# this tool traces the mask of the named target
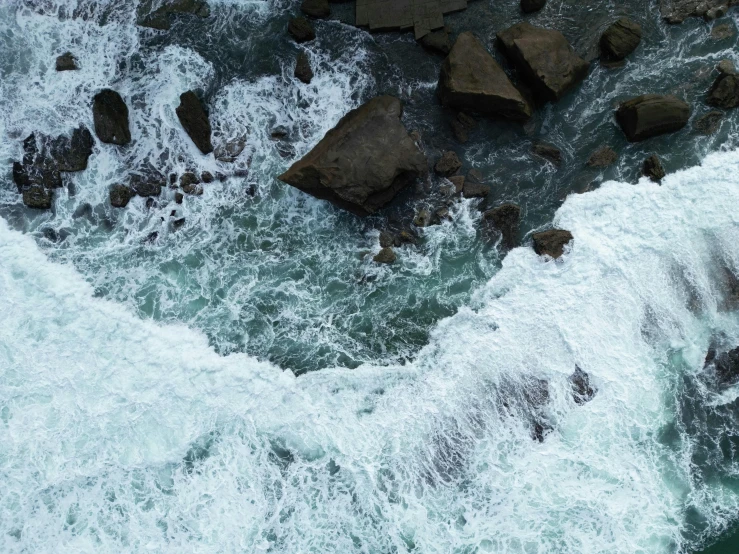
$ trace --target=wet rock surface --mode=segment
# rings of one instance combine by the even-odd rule
[[[104,89],[95,95],[93,102],[93,117],[96,136],[102,142],[122,146],[127,144],[132,140],[129,125],[129,116],[128,107],[119,93],[110,89]]]
[[[56,62],[56,71],[64,71],[77,70],[79,69],[76,58],[74,56],[71,52],[67,52],[57,57]]]
[[[294,76],[302,82],[306,84],[310,84],[314,75],[309,58],[305,52],[300,52],[297,58],[294,72]]]
[[[211,127],[207,113],[201,101],[193,91],[188,91],[180,95],[180,105],[176,108],[176,112],[181,124],[188,135],[203,154],[208,154],[213,152],[213,146],[211,142]]]
[[[315,29],[310,21],[304,17],[295,17],[290,20],[288,24],[288,31],[297,43],[304,43],[315,39],[316,37]]]
[[[170,30],[173,16],[185,14],[186,15],[192,15],[201,18],[207,18],[210,14],[210,9],[207,3],[203,0],[166,0],[162,1],[154,0],[142,0],[138,8],[138,25],[159,30]]]
[[[501,234],[504,247],[509,250],[517,246],[517,237],[521,216],[521,208],[514,204],[508,203],[484,212],[483,217],[483,221],[489,224]]]
[[[579,367],[577,365],[574,373],[569,378],[572,389],[573,399],[579,406],[590,401],[595,397],[597,390],[591,383],[589,374],[585,372]]]
[[[627,18],[623,17],[615,22],[605,31],[600,40],[601,55],[604,59],[614,61],[619,61],[624,59],[635,50],[641,41],[642,35],[642,30],[639,24]]]
[[[649,94],[637,97],[622,103],[616,113],[616,118],[629,141],[636,142],[664,134],[673,133],[683,128],[687,123],[690,116],[690,108],[688,104],[672,95],[661,95]]]
[[[567,230],[554,229],[552,230],[536,233],[532,236],[534,249],[538,255],[547,255],[555,259],[559,258],[563,255],[565,246],[573,240],[573,235]]]
[[[417,40],[433,30],[444,26],[444,14],[465,9],[467,5],[467,0],[394,0],[390,3],[386,0],[357,0],[356,7],[356,25],[368,27],[373,31],[399,30],[413,28]]]
[[[644,161],[642,168],[642,174],[655,182],[660,182],[665,177],[666,173],[659,158],[655,155],[652,155]]]

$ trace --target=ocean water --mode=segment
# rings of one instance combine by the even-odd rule
[[[133,25],[136,1],[13,0],[0,6],[0,156],[6,169],[0,181],[0,552],[34,552],[509,553],[663,553],[734,552],[739,514],[737,389],[717,390],[702,368],[708,345],[735,346],[739,340],[737,311],[739,162],[736,113],[727,112],[717,134],[705,138],[691,129],[639,145],[627,145],[611,119],[615,102],[646,90],[675,92],[694,104],[693,121],[708,110],[701,102],[717,60],[735,57],[736,36],[713,41],[711,27],[735,22],[736,12],[711,25],[697,20],[669,28],[649,2],[551,2],[533,21],[562,29],[585,56],[609,18],[628,12],[645,26],[645,42],[622,69],[608,70],[594,63],[587,83],[556,106],[546,106],[526,128],[483,121],[464,147],[451,138],[448,115],[433,101],[439,59],[424,53],[407,34],[371,35],[347,25],[351,5],[332,4],[337,20],[318,23],[319,39],[296,48],[283,31],[298,2],[217,0],[207,21],[182,18],[165,34]],[[451,146],[494,187],[487,206],[514,200],[524,208],[520,247],[504,256],[480,228],[480,201],[455,202],[452,221],[421,232],[418,247],[401,247],[396,266],[378,268],[371,262],[380,228],[408,220],[417,208],[441,202],[436,178],[409,191],[381,216],[360,220],[278,183],[274,177],[313,145],[345,112],[379,92],[404,98],[406,126],[420,131],[430,159]],[[90,98],[101,87],[117,88],[131,107],[133,144],[122,150],[97,143],[87,171],[68,176],[49,213],[24,209],[10,177],[10,162],[21,154],[21,140],[32,132],[60,134],[83,122],[92,129]],[[108,206],[107,188],[147,166],[169,173],[190,169],[228,172],[231,177],[177,206],[169,189],[150,208],[138,197],[123,211]],[[181,91],[199,89],[208,103],[216,140],[246,136],[247,151],[230,167],[201,155],[182,133],[174,112]],[[491,44],[494,32],[520,19],[515,1],[479,1],[447,20],[453,32],[471,28]],[[527,243],[529,232],[552,225],[573,231],[572,249],[558,263],[537,257]],[[568,380],[576,365],[587,371],[598,390],[594,400],[580,407],[573,401]],[[566,162],[558,171],[531,158],[527,152],[536,139],[561,146]],[[641,159],[658,152],[672,173],[659,186],[637,177]],[[599,172],[583,166],[590,153],[606,143],[620,150],[617,164]],[[292,79],[292,63],[300,47],[312,58],[317,78],[307,87]],[[81,71],[56,74],[52,60],[69,49],[80,58]],[[530,401],[540,379],[549,381],[549,401],[533,408]],[[277,125],[288,130],[288,140],[274,141],[270,135]],[[184,229],[173,229],[175,217],[186,217]]]

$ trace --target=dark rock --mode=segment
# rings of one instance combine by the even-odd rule
[[[198,148],[204,154],[208,154],[214,150],[211,142],[211,126],[208,119],[208,115],[201,101],[193,91],[188,91],[180,95],[180,104],[176,110],[177,115],[184,129]]]
[[[397,259],[396,255],[392,248],[386,247],[382,248],[378,254],[374,256],[373,261],[377,263],[386,264],[390,264],[394,263]]]
[[[443,28],[427,34],[420,39],[419,42],[425,49],[433,53],[445,56],[449,54],[452,48],[452,45],[449,36],[449,32],[447,28]]]
[[[520,4],[521,10],[525,13],[533,13],[538,11],[544,8],[546,4],[546,0],[521,0]]]
[[[461,175],[456,175],[458,176],[453,176],[448,178],[451,183],[453,184],[454,188],[454,192],[457,194],[462,193],[464,187],[465,181],[465,177]]]
[[[447,177],[454,175],[462,167],[462,163],[455,152],[451,151],[445,151],[435,165],[434,169],[437,174]]]
[[[214,151],[214,157],[219,161],[226,163],[233,163],[243,151],[246,145],[246,138],[234,138],[218,145]]]
[[[592,154],[587,163],[588,166],[596,168],[603,168],[611,165],[617,161],[619,155],[610,147],[606,146],[598,150]]]
[[[303,17],[295,17],[290,20],[288,26],[288,31],[293,37],[297,43],[302,43],[310,41],[316,38],[315,30],[310,21]]]
[[[563,35],[558,31],[534,27],[525,21],[496,34],[499,47],[520,73],[523,79],[527,81],[537,95],[545,100],[556,101],[560,99],[586,77],[589,69],[589,63],[579,57]]]
[[[110,89],[105,89],[95,95],[93,103],[93,114],[95,133],[102,142],[110,144],[121,145],[127,145],[131,140],[131,136],[129,127],[128,108],[120,95],[116,92]]]
[[[622,60],[635,50],[641,41],[642,35],[642,30],[639,24],[627,18],[623,17],[611,24],[601,37],[600,42],[601,54],[604,59],[615,61]]]
[[[464,111],[476,112],[489,116],[496,116],[519,121],[527,120],[532,114],[531,108],[517,88],[513,85],[503,70],[478,39],[469,31],[460,35],[450,53],[442,64],[438,86],[438,94],[443,105]]]
[[[201,183],[197,175],[193,172],[184,172],[180,177],[179,182],[181,187],[192,185]]]
[[[91,204],[87,203],[83,203],[76,208],[72,215],[73,219],[78,219],[84,217],[89,218],[92,214],[93,210]]]
[[[490,186],[484,184],[471,182],[467,179],[464,184],[463,189],[463,194],[464,198],[484,198],[488,196],[490,192]]]
[[[111,187],[109,194],[110,202],[113,207],[126,207],[130,200],[134,196],[134,192],[127,186],[118,184]]]
[[[574,372],[569,378],[572,389],[573,397],[574,400],[579,406],[593,399],[598,389],[591,385],[589,375],[580,368],[577,365]]]
[[[302,82],[309,85],[312,80],[314,75],[307,53],[301,51],[298,56],[294,72],[294,76]]]
[[[459,112],[451,122],[452,129],[455,136],[459,142],[463,143],[467,142],[469,138],[468,133],[477,127],[477,121],[472,117],[463,112]]]
[[[712,365],[718,382],[722,386],[727,386],[735,384],[739,381],[739,347],[729,351],[718,354],[714,353],[713,358],[708,361],[707,365]]]
[[[210,14],[210,10],[208,4],[203,0],[165,0],[161,2],[157,0],[143,0],[139,5],[137,13],[137,24],[141,26],[152,28],[159,30],[169,30],[171,26],[170,16],[181,14],[190,14],[202,18],[207,18]]]
[[[214,176],[209,172],[205,171],[201,173],[201,181],[204,183],[209,184],[215,181]]]
[[[643,162],[642,174],[655,182],[660,182],[664,178],[666,174],[660,160],[656,155],[652,155]]]
[[[61,174],[58,169],[54,164],[42,159],[32,164],[26,165],[14,161],[13,168],[13,179],[17,187],[18,191],[22,193],[25,188],[38,185],[49,190],[62,187],[63,185]]]
[[[734,64],[730,59],[721,60],[717,66],[717,70],[721,73],[727,75],[736,75],[737,72]]]
[[[310,17],[319,18],[325,18],[330,16],[331,10],[330,12],[329,0],[303,0],[300,7],[301,11]]]
[[[562,159],[562,155],[560,149],[552,145],[544,143],[537,143],[533,145],[531,152],[532,154],[548,161],[557,166],[561,165]]]
[[[185,222],[186,222],[185,218],[181,218],[176,220],[172,223],[174,231],[175,230],[177,230],[184,226]]]
[[[395,246],[401,246],[405,244],[409,244],[416,245],[418,241],[418,237],[411,231],[406,229],[397,234],[395,238]]]
[[[146,208],[149,209],[153,208],[158,206],[158,205],[156,201],[153,197],[148,197],[145,204]]]
[[[66,52],[66,53],[57,57],[56,62],[56,71],[60,71],[79,70],[76,59],[71,52]]]
[[[616,118],[628,140],[632,142],[641,141],[655,136],[678,131],[686,125],[690,116],[690,107],[686,103],[672,95],[655,95],[651,94],[637,97],[622,103],[616,113]]]
[[[467,5],[467,0],[356,0],[356,26],[369,26],[371,31],[404,30],[413,27],[416,40],[420,39],[434,29],[443,27],[444,21],[443,15],[447,13],[465,9]]]
[[[737,0],[660,0],[660,5],[661,13],[668,23],[675,24],[681,23],[689,17],[695,16],[710,19],[718,17],[720,13],[725,13],[726,5],[735,5]]]
[[[283,126],[277,126],[271,130],[270,135],[273,140],[280,140],[284,139],[288,137],[289,132],[287,128]]]
[[[433,215],[428,209],[423,209],[418,212],[413,221],[414,225],[418,227],[423,228],[439,224],[440,222],[438,218]]]
[[[736,27],[732,24],[725,23],[727,24],[715,25],[711,31],[711,38],[714,40],[724,40],[733,37],[736,33]]]
[[[396,238],[394,234],[388,231],[383,231],[380,233],[379,240],[380,246],[383,248],[394,246]]]
[[[448,208],[446,207],[442,207],[437,209],[434,213],[434,217],[439,221],[448,220],[452,220],[451,215]]]
[[[720,111],[714,110],[702,116],[695,121],[693,127],[699,133],[706,136],[711,135],[718,131],[723,120],[724,114]]]
[[[520,222],[521,208],[517,205],[508,203],[489,210],[483,213],[483,221],[490,224],[501,233],[504,247],[509,250],[515,247],[518,244],[516,239]]]
[[[570,232],[565,230],[554,229],[552,230],[536,233],[532,237],[535,252],[539,255],[548,255],[555,259],[560,258],[564,252],[564,247],[574,238]]]
[[[184,197],[183,193],[177,192],[175,194],[175,200],[176,204],[182,204]]]
[[[53,197],[53,191],[41,185],[34,184],[23,189],[22,194],[23,203],[28,207],[38,209],[47,209],[51,208]]]
[[[722,73],[715,81],[710,90],[706,101],[709,105],[721,108],[728,109],[736,108],[739,104],[739,76],[735,74]]]
[[[161,192],[161,187],[166,186],[165,177],[151,173],[147,173],[140,175],[132,175],[130,182],[130,187],[134,193],[142,197],[159,196]]]
[[[149,234],[144,240],[145,243],[151,243],[155,242],[158,238],[159,234],[157,231],[154,231]]]
[[[327,200],[342,208],[362,216],[374,213],[393,199],[397,193],[419,177],[427,174],[427,161],[401,122],[402,104],[398,99],[388,96],[382,96],[373,99],[344,116],[311,151],[278,179],[316,197]]]
[[[50,141],[50,154],[60,171],[67,172],[73,172],[85,170],[87,168],[88,158],[92,153],[94,142],[92,135],[86,127],[82,126],[73,130],[71,137],[62,136]]]

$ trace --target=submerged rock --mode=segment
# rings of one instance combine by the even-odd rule
[[[110,89],[104,89],[95,95],[93,102],[93,116],[95,132],[101,142],[123,146],[127,144],[131,141],[131,136],[129,127],[128,108],[119,93]]]
[[[643,140],[660,135],[675,132],[683,128],[687,123],[690,116],[690,108],[688,104],[672,95],[659,95],[650,94],[637,97],[622,103],[616,113],[616,118],[629,141],[634,142]]]
[[[498,46],[533,89],[536,94],[544,100],[557,101],[578,84],[586,77],[589,69],[589,63],[578,56],[565,37],[558,31],[535,27],[526,22],[521,22],[497,34]]]
[[[383,247],[377,255],[374,256],[373,261],[377,263],[386,264],[390,264],[394,263],[397,259],[396,255],[392,248],[388,247]]]
[[[207,18],[210,14],[210,9],[207,3],[203,0],[142,0],[138,8],[138,12],[137,24],[141,26],[147,27],[159,30],[169,30],[171,26],[170,16],[181,14],[190,14],[202,18]]]
[[[537,143],[532,146],[531,153],[550,162],[556,166],[561,165],[562,159],[562,155],[560,149],[550,144],[544,143]]]
[[[238,137],[227,141],[218,145],[214,150],[214,157],[219,161],[225,163],[233,163],[241,154],[245,148],[246,144],[246,138],[242,137]]]
[[[304,17],[295,17],[290,20],[288,24],[288,31],[295,41],[299,43],[307,42],[315,39],[316,37],[315,30],[311,22]]]
[[[79,70],[76,59],[71,52],[66,52],[56,58],[56,71],[60,71]]]
[[[294,76],[302,82],[309,85],[314,75],[309,58],[305,52],[300,52],[297,59],[294,71]]]
[[[325,18],[329,16],[331,12],[329,2],[328,0],[303,0],[300,7],[301,11],[308,16],[316,18]]]
[[[520,4],[521,10],[525,13],[533,13],[538,11],[544,8],[546,4],[546,0],[521,0]]]
[[[605,60],[618,61],[622,60],[635,50],[641,41],[642,35],[642,30],[639,24],[627,18],[623,17],[615,22],[605,31],[600,40],[601,55]]]
[[[501,233],[504,247],[509,250],[515,247],[518,244],[516,239],[520,222],[521,208],[514,204],[508,203],[484,212],[483,217],[483,221],[490,224]]]
[[[728,109],[736,108],[739,104],[739,76],[735,73],[722,72],[715,81],[710,90],[706,101],[709,105],[721,108]],[[723,69],[728,71],[728,67]]]
[[[387,204],[404,188],[419,177],[427,174],[427,161],[400,120],[402,113],[402,104],[397,98],[380,95],[344,116],[309,153],[278,178],[282,181],[318,198],[327,200],[344,209],[361,216],[374,213]]]
[[[180,95],[180,104],[176,109],[177,116],[186,132],[198,148],[204,154],[208,154],[214,151],[211,141],[211,126],[208,119],[208,115],[201,101],[193,91],[188,91]]]
[[[547,255],[555,259],[560,258],[564,252],[564,248],[573,238],[572,234],[567,230],[553,229],[552,230],[536,233],[532,237],[535,252],[539,255]]]
[[[574,402],[575,401],[579,406],[593,399],[598,389],[591,385],[588,373],[584,372],[580,367],[576,366],[574,373],[569,378],[572,389]]]
[[[642,169],[642,174],[655,182],[660,182],[664,178],[666,174],[660,160],[656,155],[652,155],[644,161]]]
[[[109,193],[110,202],[113,207],[126,207],[129,202],[134,195],[134,192],[128,187],[124,185],[119,184],[111,186]]]
[[[438,92],[442,105],[460,110],[522,121],[528,119],[533,112],[522,95],[511,82],[503,70],[478,39],[469,31],[460,35],[450,53],[442,64],[438,86]]]
[[[618,158],[618,154],[610,147],[606,146],[598,150],[592,154],[587,163],[588,166],[596,168],[604,168],[609,166],[616,162]]]
[[[434,169],[437,174],[447,177],[454,175],[462,167],[462,163],[454,151],[445,151],[435,165]]]
[[[477,125],[477,123],[474,118],[463,112],[459,112],[453,120],[452,118],[451,125],[452,129],[455,136],[460,143],[464,143],[468,141],[469,137],[468,133],[475,129]]]

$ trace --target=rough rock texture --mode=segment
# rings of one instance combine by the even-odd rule
[[[562,155],[560,149],[552,145],[544,143],[537,143],[532,146],[531,153],[552,163],[557,166],[561,165],[562,159]]]
[[[151,172],[147,172],[143,174],[136,174],[131,177],[130,184],[130,188],[138,195],[144,197],[151,197],[160,195],[162,187],[167,185],[164,176]]]
[[[168,30],[171,26],[170,16],[181,14],[190,14],[204,19],[210,15],[210,10],[208,4],[203,0],[165,0],[162,2],[155,0],[144,0],[139,4],[137,24],[141,26],[148,27],[160,30]]]
[[[431,52],[445,56],[449,54],[452,48],[452,45],[449,36],[449,32],[447,28],[444,28],[439,30],[429,33],[421,38],[419,42],[425,49]]]
[[[726,109],[731,109],[739,106],[739,75],[727,73],[721,73],[712,86],[708,94],[706,101],[709,105]]]
[[[717,69],[720,73],[728,75],[736,75],[737,72],[733,61],[727,59],[723,59],[725,60],[721,60],[717,66]]]
[[[452,131],[459,142],[464,143],[469,140],[469,133],[477,127],[477,121],[472,117],[463,112],[459,112],[455,118],[451,122]]]
[[[331,14],[329,2],[328,0],[303,0],[300,7],[301,11],[308,16],[316,18],[326,18]]]
[[[688,104],[674,96],[668,95],[655,95],[651,94],[637,97],[629,100],[621,104],[616,113],[616,118],[628,140],[632,142],[641,141],[659,135],[676,132],[686,125],[690,116],[690,108]]]
[[[211,126],[208,119],[208,115],[201,101],[193,91],[188,91],[180,95],[180,104],[176,110],[177,115],[183,127],[200,151],[204,154],[208,154],[214,150],[211,141]]]
[[[555,259],[560,258],[564,252],[564,247],[574,238],[570,232],[565,230],[555,229],[538,233],[532,235],[534,248],[535,252],[539,255],[548,255]]]
[[[73,130],[71,137],[63,136],[58,137],[50,141],[49,146],[50,155],[56,164],[59,171],[68,172],[84,171],[87,167],[88,159],[92,153],[94,142],[92,135],[86,127],[81,126]]]
[[[663,17],[671,24],[681,23],[690,16],[706,17],[706,16],[714,18],[719,16],[717,11],[727,6],[731,6],[739,4],[738,0],[660,0],[660,7]]]
[[[693,126],[694,130],[699,133],[706,136],[714,134],[720,127],[725,113],[715,110],[705,114],[696,120]]]
[[[460,35],[450,53],[442,64],[438,87],[438,93],[442,104],[456,109],[516,120],[526,120],[532,115],[531,108],[520,92],[511,82],[503,70],[478,39],[469,31]]]
[[[736,33],[736,27],[732,24],[727,23],[725,24],[715,25],[711,31],[711,38],[717,41],[724,40],[733,37]]]
[[[383,247],[377,255],[374,256],[373,261],[377,263],[386,264],[390,264],[394,263],[397,259],[396,255],[392,248],[388,247]]]
[[[443,14],[466,9],[468,0],[356,0],[356,26],[368,26],[371,31],[402,30],[413,28],[417,40],[433,30],[443,27],[444,23]]]
[[[401,122],[402,104],[397,98],[380,95],[344,116],[311,151],[282,175],[279,179],[315,197],[328,200],[340,207],[361,216],[372,214],[391,201],[399,191],[422,175],[427,174],[427,161]]]
[[[448,177],[453,175],[462,167],[462,163],[455,152],[451,151],[444,151],[442,156],[435,165],[434,169],[436,173],[442,176]]]
[[[472,182],[468,179],[466,179],[464,184],[462,193],[464,198],[484,198],[488,196],[491,190],[490,186],[480,183]]]
[[[615,61],[622,60],[636,49],[640,42],[642,37],[642,30],[639,24],[627,18],[622,17],[608,27],[601,37],[600,42],[601,54],[604,59]]]
[[[610,147],[606,146],[594,152],[589,159],[587,163],[588,166],[596,168],[602,168],[610,166],[618,160],[618,154]]]
[[[439,218],[426,209],[421,209],[414,218],[413,223],[416,226],[422,228],[428,227],[434,225],[438,225],[440,222]]]
[[[300,52],[297,59],[294,71],[294,76],[302,82],[309,85],[314,75],[309,58],[305,52]]]
[[[642,169],[642,174],[655,182],[660,182],[664,178],[666,174],[660,160],[656,155],[652,155],[644,161]]]
[[[33,185],[23,189],[22,193],[23,203],[28,207],[38,209],[47,209],[51,208],[53,197],[53,191],[41,185]]]
[[[579,406],[593,399],[598,389],[591,385],[588,373],[584,372],[580,367],[576,366],[574,373],[569,378],[572,389],[573,397],[574,400]]]
[[[105,89],[95,95],[93,102],[93,117],[95,132],[101,142],[118,145],[127,145],[131,140],[128,115],[128,108],[119,93],[110,89]]]
[[[483,217],[483,221],[490,224],[501,233],[504,247],[509,250],[513,248],[517,245],[517,235],[520,221],[521,209],[518,205],[508,203],[484,212]]]
[[[304,17],[295,17],[290,20],[288,24],[288,31],[298,44],[310,41],[316,38],[315,30],[311,22]]]
[[[109,193],[110,202],[113,207],[126,207],[130,200],[134,195],[134,193],[128,186],[118,184],[111,187]]]
[[[526,22],[521,22],[497,34],[498,46],[532,88],[535,93],[544,100],[557,101],[578,84],[588,75],[589,63],[579,57],[563,35],[558,31],[535,27]]]
[[[246,145],[246,138],[242,137],[238,137],[227,141],[218,145],[214,151],[214,155],[217,160],[226,163],[233,163],[243,151]]]
[[[60,71],[79,70],[76,59],[71,52],[66,52],[66,53],[57,57],[56,62],[56,71]]]
[[[521,10],[525,13],[533,13],[540,10],[544,8],[546,4],[546,0],[521,0],[520,4]]]

